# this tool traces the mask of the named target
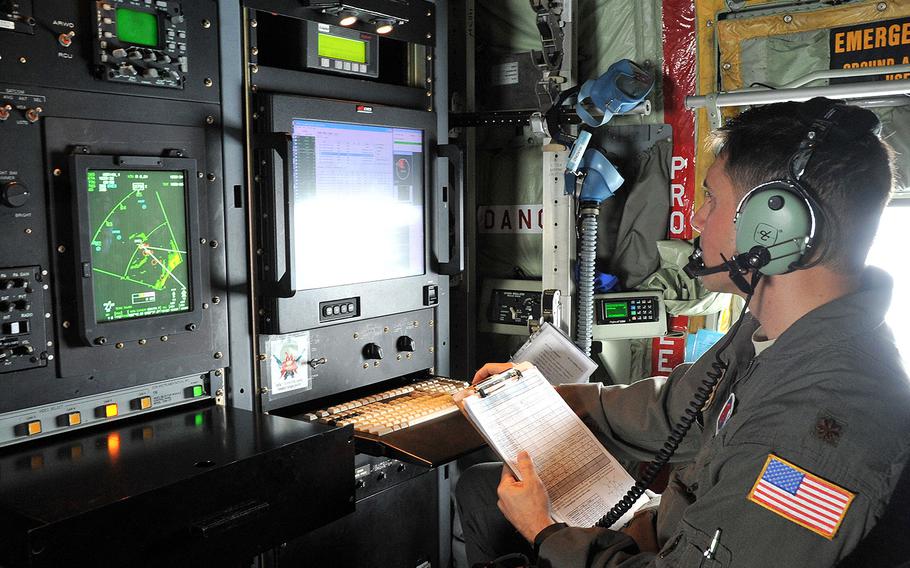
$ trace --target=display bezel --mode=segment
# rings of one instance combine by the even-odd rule
[[[362,103],[268,93],[258,100],[268,118],[260,122],[265,137],[282,143],[261,148],[260,161],[265,164],[261,173],[264,183],[259,193],[263,210],[269,217],[268,223],[260,223],[259,230],[263,252],[260,258],[260,293],[267,298],[271,306],[263,328],[266,333],[284,333],[339,323],[335,320],[322,321],[317,308],[320,302],[332,301],[342,298],[360,298],[360,311],[352,319],[361,319],[425,308],[421,291],[424,286],[438,284],[439,280],[433,260],[433,228],[438,221],[434,216],[434,195],[439,190],[434,182],[438,174],[434,149],[436,145],[436,115],[430,112]],[[294,119],[298,119],[421,130],[423,134],[424,167],[423,172],[424,200],[424,274],[303,290],[296,290],[293,262],[286,262],[286,232],[293,224],[293,200],[284,199],[283,180],[285,173],[282,155],[288,159],[291,154],[291,127]]]
[[[73,228],[75,246],[74,255],[77,293],[78,329],[80,337],[87,345],[101,346],[119,342],[143,339],[159,339],[164,336],[198,330],[202,323],[201,276],[202,272],[201,249],[199,245],[199,206],[197,186],[197,161],[190,158],[96,155],[77,154],[72,156],[70,166],[73,191],[72,202],[74,219]],[[179,171],[184,173],[184,185],[189,286],[189,310],[102,322],[96,321],[95,308],[94,275],[92,268],[90,209],[87,176],[89,170],[116,171]]]

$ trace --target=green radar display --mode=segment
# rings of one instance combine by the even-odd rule
[[[190,279],[186,222],[186,180],[184,171],[116,170],[89,169],[86,173],[91,240],[90,245],[95,318],[98,323],[132,319],[191,310]]]

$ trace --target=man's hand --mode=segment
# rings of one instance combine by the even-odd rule
[[[655,509],[648,509],[635,514],[630,522],[619,531],[629,536],[634,540],[642,552],[658,552],[660,548],[657,543],[656,531],[654,523],[655,515]]]
[[[475,385],[480,382],[493,375],[501,373],[514,367],[514,364],[510,362],[504,363],[488,363],[476,372],[472,380],[472,385]]]
[[[549,514],[550,504],[548,494],[534,468],[533,462],[527,452],[521,450],[517,457],[519,474],[523,477],[521,481],[517,480],[507,465],[503,466],[501,481],[497,489],[499,499],[497,505],[505,516],[526,540],[532,543],[539,532],[548,526],[554,523]]]

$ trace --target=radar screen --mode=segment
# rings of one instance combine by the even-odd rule
[[[187,243],[186,173],[182,171],[89,169],[85,172],[89,221],[94,319],[99,323],[140,318],[156,315],[190,311],[192,307],[190,288],[190,262]]]

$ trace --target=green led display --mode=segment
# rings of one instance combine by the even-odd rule
[[[320,33],[318,36],[318,56],[359,63],[366,63],[366,42]]]
[[[158,47],[158,19],[155,14],[126,8],[116,8],[116,33],[121,42],[153,47]]]
[[[604,305],[605,318],[610,319],[624,318],[628,316],[628,306],[626,302],[607,302]]]
[[[108,170],[88,170],[86,174],[91,238],[90,245],[95,318],[99,323],[187,311],[191,309],[186,210],[186,180],[184,171]]]

